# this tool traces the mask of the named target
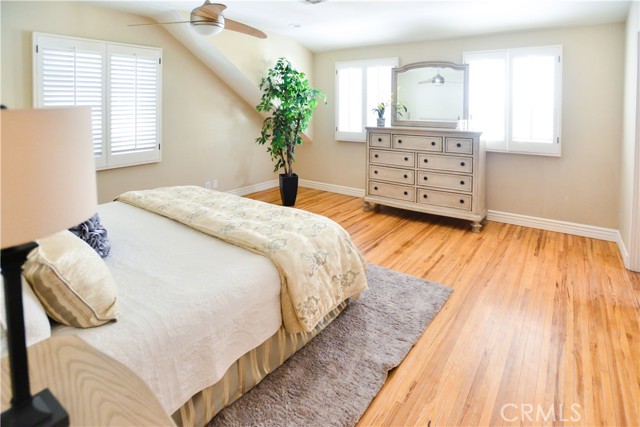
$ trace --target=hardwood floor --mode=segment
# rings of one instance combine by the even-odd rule
[[[401,365],[392,372],[381,391],[359,422],[358,426],[416,426],[577,425],[640,426],[640,274],[625,270],[615,243],[489,221],[481,233],[470,233],[466,222],[383,207],[380,212],[363,212],[361,199],[337,194],[301,188],[296,207],[332,218],[348,231],[368,262],[443,284],[454,289],[452,296]],[[253,194],[248,197],[279,204],[279,192],[275,189]]]

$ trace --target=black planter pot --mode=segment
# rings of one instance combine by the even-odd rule
[[[281,198],[283,206],[294,206],[296,201],[298,186],[298,177],[295,173],[291,176],[287,176],[284,174],[279,174],[279,182]]]

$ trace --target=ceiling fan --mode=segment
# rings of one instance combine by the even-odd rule
[[[263,39],[267,37],[265,33],[252,27],[224,17],[222,12],[226,9],[225,5],[217,3],[212,3],[208,0],[205,0],[204,4],[192,10],[189,21],[168,22],[137,24],[131,24],[128,26],[141,26],[154,25],[175,24],[190,23],[193,28],[199,33],[203,35],[214,35],[219,33],[224,29],[240,32],[248,35]]]
[[[439,69],[438,68],[437,74],[431,78],[424,80],[418,82],[418,84],[431,84],[437,86],[441,86],[445,84],[445,78],[441,75],[440,76]],[[461,84],[462,82],[453,81],[451,80],[447,80],[446,82],[449,83]]]

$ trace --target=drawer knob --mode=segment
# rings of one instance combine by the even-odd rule
[[[378,154],[375,154],[374,157],[377,158],[379,157]]]
[[[460,183],[460,185],[465,185],[465,181],[461,180]],[[376,172],[377,174],[377,171]]]
[[[378,138],[378,140],[377,138],[378,142],[382,142],[382,138]]]
[[[428,163],[428,159],[425,158],[424,161],[424,163]]]
[[[408,157],[404,157],[404,160],[407,161],[409,160]]]
[[[433,140],[431,143],[432,146],[435,146],[436,144],[435,140],[434,142]]]
[[[427,194],[423,194],[423,198],[426,199],[428,198],[428,195]]]
[[[373,190],[376,190],[377,192],[378,188],[377,186],[373,188],[375,189]]]
[[[465,166],[465,162],[461,162],[460,164],[461,166]]]
[[[426,177],[425,175],[423,178],[424,181],[427,181],[428,179],[427,175]]]
[[[404,179],[407,179],[409,177],[407,176],[409,175],[405,174],[403,175]]]
[[[461,143],[457,143],[456,146],[456,147],[460,148],[461,147]]]
[[[374,174],[378,174],[378,171],[376,170],[374,170]]]
[[[404,195],[407,196],[408,194],[408,192],[406,191],[404,191]]]
[[[401,144],[402,142],[401,138],[400,140],[399,138],[398,143]]]
[[[460,203],[463,204],[466,202],[462,199],[460,199]]]

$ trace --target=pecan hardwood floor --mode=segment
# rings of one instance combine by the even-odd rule
[[[368,262],[453,287],[454,293],[401,365],[392,372],[382,389],[359,422],[357,426],[482,426],[513,425],[640,426],[640,275],[624,269],[616,243],[488,221],[481,233],[468,232],[468,222],[383,207],[380,212],[363,212],[361,199],[301,187],[296,207],[327,216],[339,223],[348,231]],[[248,197],[280,204],[278,189],[254,193]]]

